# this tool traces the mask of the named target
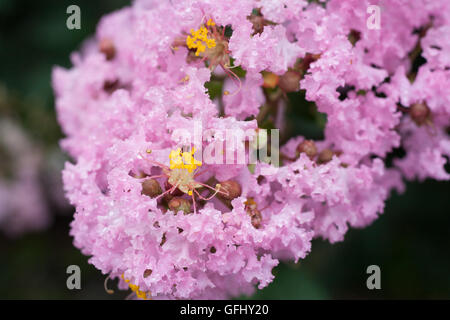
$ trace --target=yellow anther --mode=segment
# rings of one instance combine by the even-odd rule
[[[170,169],[187,169],[189,173],[190,172],[194,171],[197,167],[202,165],[202,162],[197,160],[192,156],[195,152],[195,148],[194,148],[189,152],[182,152],[180,148],[179,148],[175,150],[172,150],[170,154],[169,153],[170,163]]]
[[[128,285],[131,290],[135,293],[138,298],[146,300],[148,299],[147,294],[147,292],[140,290],[140,287],[134,284],[130,283],[130,281],[129,279],[125,279],[124,274],[122,274],[121,277]]]
[[[190,79],[189,75],[187,75],[181,79],[180,82],[188,82]]]
[[[189,49],[196,49],[195,55],[197,56],[206,50],[206,47],[211,48],[215,47],[216,43],[214,39],[208,37],[208,29],[202,25],[198,30],[191,29],[189,34],[186,39],[186,44]],[[213,26],[214,22],[210,18],[207,23],[208,26]]]
[[[129,286],[130,289],[135,292],[136,291],[139,289],[139,286],[135,285],[130,283]]]
[[[257,205],[255,201],[254,202],[254,198],[250,197],[243,203],[247,206],[245,207],[247,207],[251,209],[256,209],[257,207]]]
[[[228,95],[231,93],[229,91],[225,90],[224,93],[224,95]]]
[[[210,26],[214,26],[215,24],[215,23],[211,18],[207,21],[207,25]]]
[[[151,149],[147,149],[146,152],[146,153],[151,154],[152,152],[152,150]]]
[[[138,291],[135,292],[138,298],[142,299],[147,300],[147,293],[143,291],[138,290]]]

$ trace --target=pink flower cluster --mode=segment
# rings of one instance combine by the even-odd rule
[[[445,0],[427,1],[392,0],[386,1],[336,0],[313,2],[298,0],[250,0],[228,1],[196,0],[136,0],[133,5],[102,18],[94,39],[87,41],[81,51],[72,55],[73,69],[54,68],[53,79],[59,121],[66,135],[61,146],[75,159],[75,164],[67,163],[63,175],[66,194],[76,209],[71,231],[75,243],[97,268],[112,278],[120,278],[120,288],[130,287],[139,298],[221,298],[252,293],[256,284],[261,289],[273,280],[272,270],[280,259],[300,260],[310,252],[312,238],[323,237],[333,242],[342,240],[349,226],[364,227],[376,219],[392,189],[403,190],[403,179],[450,179],[444,167],[450,154],[448,130],[450,123],[450,2]],[[223,129],[257,129],[264,115],[278,114],[275,124],[282,130],[287,91],[305,90],[307,96],[327,118],[324,141],[311,141],[301,137],[292,137],[280,150],[282,165],[278,168],[261,162],[251,168],[244,164],[205,164],[196,171],[194,187],[188,192],[182,190],[185,185],[171,185],[168,180],[181,170],[183,177],[194,183],[185,169],[169,168],[169,155],[179,146],[172,136],[177,129],[193,130],[194,122],[200,122],[204,130],[213,133]],[[379,5],[381,16],[380,28],[369,29],[367,7]],[[222,83],[221,94],[212,100],[204,85],[212,81]],[[386,157],[401,146],[406,154],[386,166]],[[187,35],[201,39],[193,48],[186,41]],[[232,71],[238,67],[246,74],[239,77]],[[427,61],[417,67],[418,56]]]
[[[40,176],[40,172],[43,156],[39,149],[17,123],[6,117],[0,120],[0,154],[1,158],[0,167],[0,231],[10,237],[16,237],[26,232],[42,230],[50,224],[51,219],[47,203],[41,187]]]

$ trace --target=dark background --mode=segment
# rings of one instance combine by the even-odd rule
[[[312,252],[298,264],[282,264],[273,271],[276,275],[274,282],[251,298],[272,299],[369,299],[450,298],[450,240],[449,236],[450,218],[449,183],[431,181],[408,183],[406,192],[401,195],[394,194],[386,204],[386,210],[374,224],[362,230],[349,230],[344,242],[332,245],[319,239],[313,242]],[[8,116],[15,118],[44,146],[53,147],[62,136],[55,119],[50,74],[53,65],[70,66],[69,53],[78,49],[82,41],[95,32],[95,26],[102,15],[127,5],[129,1],[120,0],[70,1],[32,1],[0,0],[0,85],[4,87],[21,102],[16,109],[8,111]],[[73,209],[63,212],[55,212],[54,223],[47,231],[25,235],[17,239],[10,239],[0,234],[0,299],[123,299],[126,293],[117,291],[112,297],[104,292],[103,285],[104,276],[87,262],[88,258],[72,245],[72,239],[68,234]],[[66,287],[66,267],[74,264],[80,266],[82,271],[82,290],[69,291]],[[67,30],[66,25],[66,7],[75,3],[81,7],[81,30]],[[366,285],[366,267],[373,264],[381,267],[381,290],[367,290]],[[305,117],[299,118],[309,105],[300,103],[291,113],[293,120],[303,124]],[[321,135],[312,131],[311,136]]]

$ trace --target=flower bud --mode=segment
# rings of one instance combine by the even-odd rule
[[[301,73],[291,70],[289,70],[279,78],[278,86],[285,92],[295,92],[299,90],[300,88]]]
[[[113,80],[107,80],[105,81],[103,86],[103,90],[109,94],[111,94],[118,89],[119,89],[119,80],[117,79]]]
[[[328,162],[332,160],[334,153],[329,149],[325,149],[321,151],[318,156],[317,163],[322,164],[328,163]]]
[[[299,60],[299,62],[294,65],[294,69],[298,70],[300,73],[305,74],[308,70],[311,64],[321,58],[321,54],[313,54],[307,53],[304,58]]]
[[[164,232],[162,236],[161,243],[160,241],[160,246],[162,246],[166,243],[167,239],[166,237],[166,233]]]
[[[154,179],[146,179],[142,184],[142,189],[141,194],[143,194],[152,198],[153,198],[161,194],[162,192],[162,190],[160,184]]]
[[[315,145],[314,141],[310,140],[304,140],[303,142],[299,144],[297,148],[297,154],[304,153],[311,159],[315,157],[317,153],[317,149]]]
[[[105,39],[102,39],[99,44],[99,51],[103,53],[108,61],[113,59],[114,58],[116,54],[116,50],[114,45],[112,41],[109,39]]]
[[[143,274],[144,279],[145,278],[149,277],[152,273],[152,270],[150,269],[146,269]]]
[[[239,183],[233,180],[226,180],[228,181],[221,182],[220,185],[220,191],[224,193],[220,193],[220,196],[224,199],[228,200],[232,200],[240,196],[242,192],[241,187]]]
[[[253,33],[252,35],[260,34],[263,32],[265,24],[266,25],[267,25],[265,21],[264,17],[257,15],[250,15],[248,18],[248,19],[252,24]]]
[[[247,16],[247,19],[252,23],[252,27],[253,31],[252,36],[257,35],[255,34],[260,34],[264,31],[264,27],[270,25],[275,25],[275,23],[264,18],[262,14],[260,9],[256,9],[256,13],[254,9],[251,15]]]
[[[278,84],[279,80],[279,76],[273,73],[269,72],[262,72],[263,78],[263,85],[261,85],[265,88],[269,88],[272,89],[276,87]]]
[[[257,205],[253,198],[248,198],[246,202],[245,203],[245,208],[246,212],[250,217],[252,225],[257,229],[261,228],[262,218],[261,212],[257,209]]]
[[[179,211],[183,211],[185,215],[191,213],[191,204],[189,200],[179,197],[175,197],[169,201],[168,205],[169,209],[173,211],[176,215]]]
[[[428,106],[424,103],[415,103],[417,104],[413,104],[410,108],[409,113],[413,121],[419,126],[424,124],[430,119],[431,113],[431,112]]]
[[[360,32],[356,30],[352,29],[349,34],[348,36],[348,40],[350,41],[353,46],[355,46],[357,42],[361,39],[361,32]]]
[[[259,210],[256,209],[251,212],[251,222],[254,228],[259,229],[261,226],[262,220],[262,216]]]

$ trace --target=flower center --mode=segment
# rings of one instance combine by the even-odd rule
[[[186,39],[186,44],[189,49],[196,49],[195,55],[198,56],[202,53],[205,52],[206,48],[210,49],[216,47],[216,41],[212,38],[208,38],[209,31],[203,24],[198,30],[191,29],[191,35],[188,35]],[[216,24],[210,18],[207,23],[207,26],[210,27],[214,26]]]
[[[172,150],[169,156],[170,160],[170,170],[168,182],[172,185],[177,186],[179,190],[189,195],[192,195],[192,190],[200,187],[200,184],[196,183],[194,179],[194,171],[198,167],[202,166],[202,162],[197,160],[194,158],[195,148],[194,148],[189,152],[182,152],[180,148],[176,149],[177,150]]]

